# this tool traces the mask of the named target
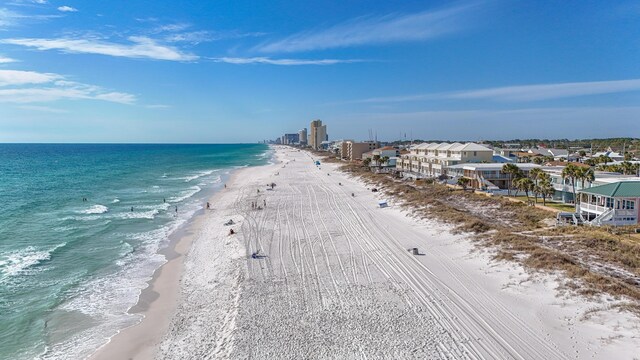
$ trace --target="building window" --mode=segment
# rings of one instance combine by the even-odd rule
[[[614,199],[610,198],[606,198],[606,207],[609,208],[613,208],[614,206]]]
[[[473,156],[477,156],[477,152],[475,150],[473,153]]]
[[[623,200],[623,209],[628,209],[633,210],[635,207],[635,201],[631,200]]]

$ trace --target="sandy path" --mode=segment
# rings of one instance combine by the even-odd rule
[[[168,334],[160,346],[158,358],[231,358],[246,359],[301,358],[538,359],[600,358],[631,358],[638,347],[637,322],[617,316],[618,330],[576,320],[593,304],[583,302],[560,302],[548,283],[513,285],[520,278],[525,279],[520,268],[488,263],[487,257],[480,254],[469,255],[470,245],[463,237],[451,235],[440,224],[414,221],[397,208],[378,209],[376,196],[358,182],[335,170],[335,164],[316,167],[308,153],[287,149],[278,151],[279,164],[242,170],[226,190],[216,197],[214,208],[187,258],[182,283],[182,298]],[[230,237],[221,222],[233,217],[238,234]],[[425,254],[416,257],[406,250],[418,246]],[[277,183],[274,191],[266,190],[266,183]],[[257,210],[251,207],[254,202],[267,208]],[[265,257],[251,258],[257,251]]]

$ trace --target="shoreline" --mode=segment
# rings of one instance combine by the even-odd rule
[[[189,220],[172,234],[168,246],[159,250],[158,254],[164,255],[167,261],[155,270],[146,288],[142,289],[137,302],[126,312],[131,315],[138,314],[142,315],[142,319],[137,323],[128,327],[121,329],[104,344],[93,352],[88,358],[92,360],[129,359],[153,359],[155,354],[162,339],[167,333],[173,316],[178,306],[181,293],[181,287],[180,283],[184,270],[185,261],[194,242],[202,229],[207,216],[207,210],[203,208],[195,212]],[[252,167],[241,167],[232,169],[226,179],[221,182],[229,186],[234,183],[238,175],[244,170]],[[206,199],[212,204],[226,190],[223,186],[218,189],[212,189],[213,193]],[[268,163],[255,167],[269,166]]]

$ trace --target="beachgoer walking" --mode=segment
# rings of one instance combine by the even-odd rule
[[[209,209],[210,209],[210,204],[208,201],[206,204],[206,208]]]
[[[224,186],[225,190],[227,187],[225,183]]]

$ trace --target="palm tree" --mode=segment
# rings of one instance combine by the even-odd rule
[[[463,191],[466,191],[466,186],[469,184],[470,180],[469,178],[463,177],[459,177],[457,181],[457,185],[461,186],[463,189]]]
[[[635,167],[634,167],[633,163],[632,163],[628,161],[623,161],[621,164],[621,168],[624,175],[630,175],[635,173],[634,170]]]
[[[607,165],[607,163],[612,161],[612,159],[607,155],[600,155],[597,159],[598,162],[600,163],[604,163],[604,165]]]
[[[545,173],[543,177],[539,181],[535,191],[542,196],[543,200],[543,206],[547,205],[546,204],[546,197],[550,197],[554,194],[555,190],[552,185],[550,175],[549,175]]]
[[[519,190],[525,192],[528,202],[529,200],[529,193],[534,187],[534,183],[531,179],[524,177],[520,177],[522,178],[517,178],[514,182],[515,187]]]
[[[382,164],[386,164],[388,162],[389,158],[388,156],[384,156],[380,158],[380,166],[381,168]]]
[[[373,155],[373,161],[375,161],[376,165],[380,165],[379,164],[381,157],[380,155],[376,154],[377,155]]]
[[[579,177],[580,168],[575,165],[576,164],[568,163],[562,171],[562,175],[563,183],[566,178],[567,178],[571,179],[571,183],[573,191],[573,195],[574,203],[577,207],[576,194],[576,186],[575,188],[577,178]]]
[[[366,158],[363,160],[363,164],[365,167],[369,167],[369,166],[371,162],[371,158]]]
[[[508,164],[504,164],[501,171],[509,176],[508,185],[508,196],[510,196],[510,192],[512,187],[513,179],[519,176],[521,173],[520,169],[516,165],[511,163],[506,163]]]
[[[534,180],[534,187],[533,191],[535,200],[537,204],[537,199],[538,195],[536,189],[536,188],[538,184],[538,180],[542,177],[544,173],[541,168],[534,168],[529,171],[529,177]]]
[[[585,187],[585,181],[589,183],[590,185],[595,179],[595,173],[593,169],[589,167],[590,168],[581,167],[579,173],[578,171],[579,178],[581,181],[582,189],[586,188]]]

